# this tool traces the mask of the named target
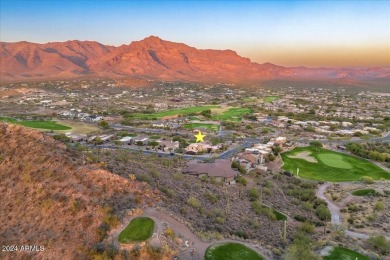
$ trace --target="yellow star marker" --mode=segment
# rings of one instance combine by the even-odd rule
[[[196,138],[196,142],[204,142],[204,137],[207,135],[202,135],[201,131],[198,131],[198,134],[193,136],[197,137]]]

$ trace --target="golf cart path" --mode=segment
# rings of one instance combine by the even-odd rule
[[[175,219],[172,215],[163,209],[149,208],[144,211],[143,217],[144,216],[150,217],[155,220],[159,230],[159,232],[162,232],[164,228],[163,222],[168,224],[172,228],[173,228],[176,234],[181,235],[184,239],[188,241],[189,246],[195,248],[201,257],[204,257],[205,253],[207,249],[210,245],[218,243],[231,242],[240,243],[260,253],[266,260],[271,259],[269,256],[269,251],[257,244],[255,245],[251,243],[240,241],[242,240],[224,239],[213,242],[205,242],[201,240],[184,224]]]
[[[328,205],[328,207],[331,213],[331,223],[337,225],[342,225],[341,221],[340,206],[335,203],[327,198],[324,193],[325,193],[326,189],[330,186],[330,183],[325,183],[320,186],[319,187],[316,192],[317,197],[318,197],[326,201]],[[366,234],[362,233],[360,233],[349,230],[346,229],[345,234],[351,237],[361,239],[368,239],[370,236]],[[390,237],[386,236],[385,235],[386,239],[390,241]]]

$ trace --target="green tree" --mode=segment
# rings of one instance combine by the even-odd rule
[[[277,156],[282,150],[280,146],[276,146],[272,148],[273,153]]]
[[[109,129],[110,128],[108,122],[104,120],[102,120],[97,124],[104,129]]]
[[[200,114],[207,118],[211,118],[211,110],[209,109],[202,111]]]
[[[96,137],[93,142],[94,144],[99,145],[103,144],[103,141],[100,137]]]
[[[325,221],[329,221],[331,218],[331,214],[328,208],[323,204],[322,204],[318,206],[315,212],[318,217],[322,220]]]
[[[311,146],[319,148],[322,148],[323,146],[322,142],[318,141],[312,141],[308,144]]]
[[[246,178],[245,178],[242,176],[241,176],[237,178],[237,183],[241,184],[245,186],[247,185],[247,182]]]
[[[287,260],[313,260],[320,259],[320,258],[313,250],[313,243],[311,239],[309,237],[302,233],[297,233],[294,239],[292,244],[289,245],[286,252],[283,256],[282,259]]]
[[[151,141],[147,144],[150,146],[154,148],[160,144],[156,141]]]
[[[251,201],[254,201],[258,199],[259,197],[259,193],[258,189],[257,189],[254,187],[253,187],[249,189],[248,194],[249,197]]]

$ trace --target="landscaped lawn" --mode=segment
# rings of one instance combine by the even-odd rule
[[[155,224],[153,220],[151,218],[145,217],[140,217],[134,219],[130,221],[129,225],[120,233],[118,239],[120,243],[128,243],[147,240],[148,238],[152,236],[154,229]]]
[[[369,258],[363,255],[349,249],[341,247],[335,247],[330,253],[328,256],[324,256],[323,259],[326,260],[369,260]]]
[[[363,189],[359,190],[356,190],[352,192],[352,195],[357,196],[367,196],[369,194],[374,195],[376,193],[374,189]]]
[[[0,117],[0,121],[4,121],[7,122],[21,125],[26,127],[42,129],[51,130],[69,130],[72,128],[70,127],[66,126],[56,123],[58,122],[52,121],[43,121],[39,120],[29,121],[28,120],[24,121],[19,121],[13,118]]]
[[[263,97],[265,98],[263,99],[265,103],[269,103],[274,101],[280,98],[279,96],[265,96],[267,97]]]
[[[206,250],[205,257],[206,260],[261,260],[264,258],[253,250],[240,243],[221,243],[212,245]]]
[[[205,106],[200,106],[184,108],[167,110],[162,111],[148,114],[135,114],[130,116],[133,118],[148,120],[156,119],[168,116],[185,115],[199,113],[205,110],[220,107],[216,105],[207,105]]]
[[[189,124],[185,124],[184,127],[188,129],[192,129],[203,128],[214,131],[218,131],[219,130],[219,126],[215,124],[211,124],[195,123],[187,123]]]
[[[291,151],[280,154],[284,162],[283,169],[288,171],[296,175],[299,167],[299,177],[316,180],[331,181],[339,182],[340,181],[349,181],[360,180],[364,176],[369,176],[377,180],[381,178],[390,179],[390,172],[386,171],[374,164],[366,160],[352,156],[328,150],[309,146],[310,147],[301,147],[295,148]],[[301,154],[305,154],[302,158],[298,158]]]

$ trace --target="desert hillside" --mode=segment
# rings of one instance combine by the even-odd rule
[[[85,259],[92,258],[99,243],[110,229],[118,225],[121,217],[129,209],[140,206],[136,203],[153,203],[157,198],[156,193],[150,191],[150,187],[146,184],[128,180],[101,169],[95,165],[84,165],[75,152],[37,131],[14,125],[0,123],[0,210],[0,245],[16,245],[20,248],[18,252],[1,252],[1,259],[21,259],[25,257],[36,259]],[[20,251],[22,245],[43,246],[45,251],[28,253]]]

